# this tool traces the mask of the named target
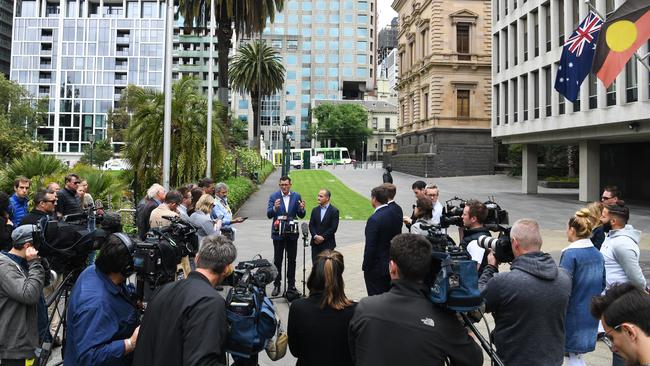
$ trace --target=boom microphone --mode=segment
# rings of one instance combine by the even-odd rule
[[[303,239],[307,239],[307,238],[309,235],[309,227],[308,223],[304,222],[302,222],[301,227],[303,238]]]

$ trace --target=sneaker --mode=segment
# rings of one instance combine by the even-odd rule
[[[280,293],[280,286],[274,286],[274,288],[271,294],[271,296],[273,296],[274,297],[279,295]]]

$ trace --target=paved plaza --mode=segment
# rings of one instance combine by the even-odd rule
[[[561,249],[568,245],[565,230],[568,219],[577,209],[584,206],[577,198],[577,189],[551,189],[541,188],[538,195],[524,195],[520,193],[521,180],[503,175],[487,176],[438,178],[421,178],[394,172],[393,177],[398,189],[396,200],[409,215],[414,199],[410,188],[413,181],[420,179],[439,185],[442,201],[458,196],[467,199],[473,198],[485,200],[491,197],[510,213],[510,222],[525,216],[540,221],[544,241],[543,250],[550,252],[558,262]],[[269,194],[278,189],[277,185],[280,174],[276,170],[239,211],[237,215],[250,217],[247,221],[237,225],[236,243],[238,250],[238,261],[247,260],[258,254],[272,261],[273,248],[270,236],[270,220],[265,217]],[[363,250],[365,221],[341,221],[336,235],[338,249],[345,257],[346,268],[344,275],[347,295],[356,301],[366,296],[361,266]],[[347,186],[369,198],[371,189],[382,183],[382,170],[378,167],[359,169],[338,166],[329,170]],[[631,224],[645,232],[650,231],[650,208],[631,205]],[[611,364],[611,355],[603,342],[598,342],[596,351],[586,357],[588,365],[606,366]],[[303,267],[308,277],[311,264],[309,248],[306,248],[306,266],[302,267],[303,256],[299,247],[295,286],[302,292]],[[289,352],[281,361],[272,362],[262,352],[259,365],[295,365],[295,360]],[[644,233],[641,240],[642,260],[650,263],[650,237]],[[275,299],[275,303],[285,328],[287,323],[288,303],[283,299]],[[455,240],[459,236],[452,226],[448,231]],[[482,322],[478,327],[486,337],[488,331]],[[493,328],[492,317],[487,314],[488,321]],[[489,359],[485,353],[485,365],[489,365]],[[502,265],[502,270],[508,270],[508,265]],[[646,277],[650,277],[650,273],[646,269]]]

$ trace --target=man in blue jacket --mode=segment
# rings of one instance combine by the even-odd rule
[[[110,366],[127,366],[132,364],[132,353],[135,348],[138,335],[139,315],[131,296],[132,289],[125,286],[126,279],[133,274],[134,266],[131,254],[133,245],[129,237],[122,233],[117,233],[109,236],[98,255],[94,265],[87,267],[80,275],[72,291],[68,308],[67,319],[68,324],[66,336],[67,340],[65,349],[64,366]]]
[[[287,269],[287,290],[297,293],[295,286],[295,270],[296,264],[298,232],[289,234],[282,234],[278,233],[278,226],[284,224],[277,218],[284,217],[289,219],[304,218],[306,214],[304,200],[303,202],[299,193],[295,192],[291,192],[291,180],[287,175],[280,178],[279,184],[280,190],[270,195],[267,210],[267,217],[272,219],[272,237],[274,248],[274,263],[278,271],[278,274],[274,282],[274,288],[272,292],[272,296],[276,296],[280,294],[281,275],[283,255],[286,249],[288,262]]]
[[[28,194],[30,186],[30,180],[24,176],[20,176],[14,180],[14,189],[15,193],[9,198],[9,208],[10,218],[15,228],[21,225],[22,218],[28,213]]]

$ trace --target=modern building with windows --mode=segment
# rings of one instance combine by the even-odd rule
[[[14,2],[9,0],[0,0],[0,73],[4,74],[6,78],[9,78],[10,73],[11,51],[12,25],[13,23],[13,18]]]
[[[471,0],[395,0],[391,6],[399,13],[398,54],[399,79],[396,84],[398,93],[399,121],[397,131],[398,154],[386,155],[386,162],[391,162],[394,169],[420,176],[447,176],[489,174],[493,173],[493,143],[490,135],[491,95],[491,40],[489,34],[492,25],[490,6],[488,2]]]
[[[537,193],[537,144],[579,145],[579,200],[584,201],[597,200],[603,185],[616,185],[621,188],[625,198],[650,200],[650,171],[646,157],[650,156],[650,100],[649,71],[633,58],[608,89],[592,74],[582,83],[578,102],[572,104],[554,90],[555,77],[564,42],[588,13],[590,3],[603,16],[610,14],[625,1],[619,0],[591,0],[589,5],[582,0],[493,0],[493,84],[492,135],[505,144],[523,144],[522,193]],[[642,56],[648,52],[648,45],[644,45],[639,51]]]
[[[11,79],[25,87],[32,95],[49,98],[49,109],[46,123],[37,129],[37,134],[44,142],[46,151],[69,163],[75,162],[81,155],[82,147],[89,143],[92,134],[97,140],[106,137],[107,113],[115,107],[127,85],[131,84],[162,90],[163,81],[165,5],[163,1],[131,0],[70,0],[64,1],[42,0],[22,0],[15,3],[12,49]]]
[[[37,135],[45,141],[45,151],[71,163],[81,157],[84,144],[88,144],[91,134],[98,140],[106,136],[108,111],[116,106],[127,84],[162,90],[163,85],[165,2],[153,0],[71,0],[67,1],[23,0],[15,3],[14,53],[11,78],[27,88],[32,95],[50,98],[47,124],[38,129]],[[210,53],[210,40],[208,36],[183,34],[180,19],[174,29],[173,61],[172,68],[174,81],[187,74],[198,79],[203,92],[207,94]],[[216,97],[217,85],[216,36],[213,40],[213,90]],[[113,141],[117,152],[121,142]]]
[[[286,119],[291,123],[292,147],[310,147],[311,141],[308,132],[311,120],[310,111],[312,99],[363,99],[366,94],[374,93],[376,76],[376,0],[286,0],[282,13],[276,14],[274,23],[267,26],[263,33],[262,39],[273,46],[280,53],[286,72],[284,89],[276,95],[265,98],[261,103],[261,132],[267,147],[278,148],[281,144],[280,126]],[[253,114],[249,95],[232,95],[232,106],[235,116],[249,123],[249,135],[252,139]]]

